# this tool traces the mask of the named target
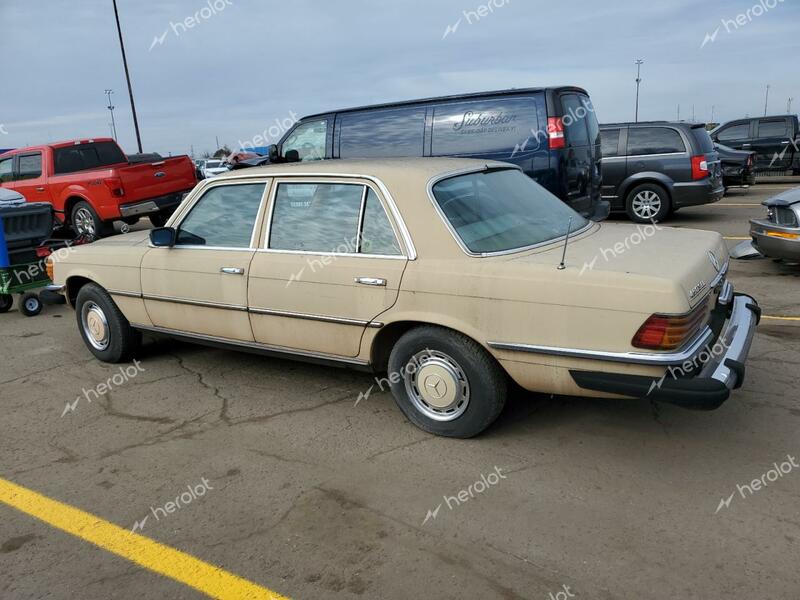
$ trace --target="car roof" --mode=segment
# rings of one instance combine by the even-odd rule
[[[565,85],[561,86],[531,87],[527,88],[513,88],[500,90],[441,96],[384,103],[347,108],[316,113],[302,117],[300,121],[317,118],[335,113],[345,113],[366,110],[400,107],[425,103],[458,101],[459,100],[472,100],[478,98],[498,96],[538,93],[550,90],[557,91],[574,91],[588,95],[587,91],[582,87]]]

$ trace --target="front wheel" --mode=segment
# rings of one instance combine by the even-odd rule
[[[671,208],[671,202],[664,188],[654,184],[643,184],[636,187],[629,192],[626,202],[626,212],[630,219],[637,223],[657,223],[665,219],[670,212]]]
[[[101,361],[112,363],[127,362],[139,347],[141,340],[141,334],[133,328],[105,290],[96,284],[88,284],[80,289],[76,301],[76,314],[79,330],[88,349]]]
[[[457,332],[434,326],[425,326],[410,330],[400,338],[392,350],[389,360],[389,380],[394,398],[399,408],[410,421],[427,432],[447,437],[468,438],[479,434],[495,421],[503,409],[507,393],[506,375],[491,355],[473,340]]]

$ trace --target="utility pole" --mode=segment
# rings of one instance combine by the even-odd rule
[[[677,107],[677,122],[680,122],[680,104],[678,104]]]
[[[791,109],[792,103],[794,99],[793,97],[789,97],[787,101],[787,114],[791,114]]]
[[[771,86],[768,84],[766,87],[765,103],[764,112],[764,116],[767,116],[768,108],[769,91]]]
[[[122,33],[119,18],[117,4],[116,0],[112,0],[114,11],[120,46],[129,95],[137,143],[139,153],[143,152],[139,128],[130,78]]]
[[[696,121],[695,105],[693,103],[692,108],[692,122],[695,123]]]
[[[215,136],[217,150],[221,149],[220,148],[218,137],[219,136]]]
[[[716,105],[712,105],[711,110],[711,120],[712,124],[714,122],[715,106]]]
[[[115,125],[115,121],[113,112],[115,108],[112,103],[111,96],[113,93],[113,89],[106,89],[105,91],[108,101],[107,109],[109,109],[111,116],[111,124],[112,136],[116,142],[117,140],[117,134]]]
[[[636,91],[636,99],[635,118],[635,122],[638,122],[639,110],[639,92],[640,84],[642,80],[640,76],[641,65],[645,62],[641,59],[636,59],[635,63],[637,66]]]

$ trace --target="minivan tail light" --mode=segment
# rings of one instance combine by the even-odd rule
[[[551,149],[560,149],[565,148],[565,141],[563,121],[561,117],[549,117],[548,119],[547,126],[549,145]]]
[[[699,155],[691,157],[692,177],[693,180],[698,180],[709,176],[709,172],[708,163],[705,155]]]
[[[641,326],[631,341],[633,347],[654,350],[675,350],[681,347],[697,333],[706,320],[707,314],[707,300],[686,315],[674,315],[652,314]]]
[[[124,196],[124,189],[120,178],[113,177],[104,179],[103,182],[106,186],[111,192],[112,196],[116,197],[120,197]]]

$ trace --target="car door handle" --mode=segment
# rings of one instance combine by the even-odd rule
[[[359,278],[355,278],[355,282],[363,285],[378,286],[387,286],[387,280],[382,278],[362,277],[357,277]]]
[[[743,149],[744,148],[747,147],[751,147],[751,144],[747,143],[746,143],[742,144]]]
[[[46,188],[42,186],[41,186],[34,188],[37,190],[35,191],[44,192]],[[786,143],[788,143],[787,141]]]
[[[225,274],[240,275],[244,274],[244,269],[242,268],[226,267],[222,267],[220,270],[221,273]]]
[[[780,142],[782,143],[780,144],[787,145],[791,142],[787,140],[787,141]]]

